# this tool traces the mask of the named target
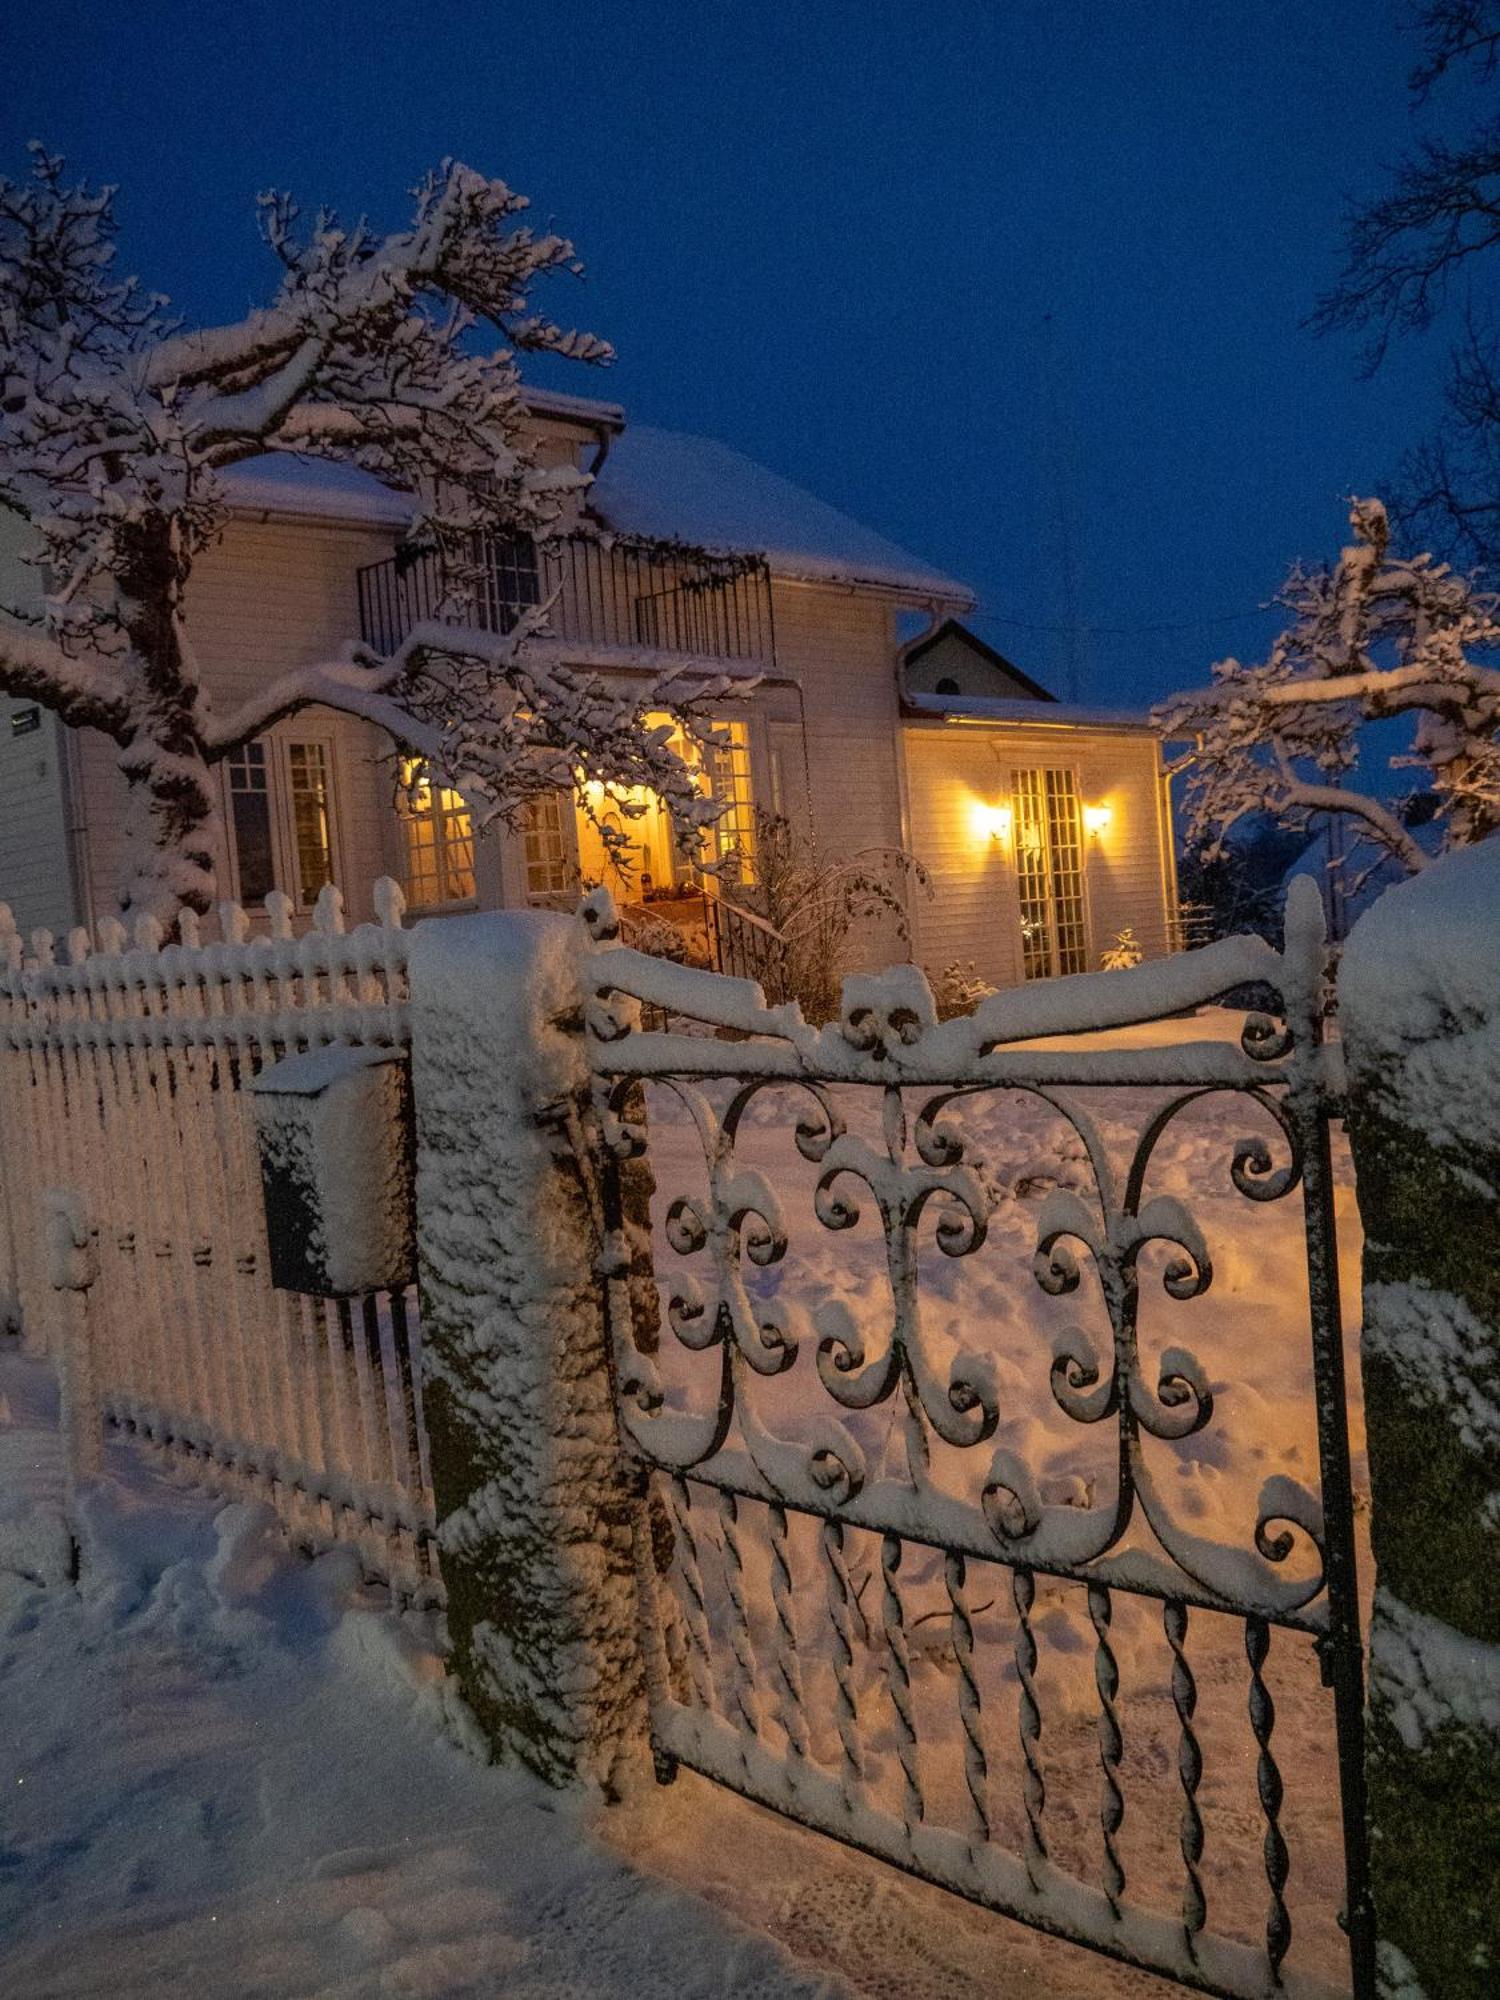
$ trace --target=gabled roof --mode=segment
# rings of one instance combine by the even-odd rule
[[[922,601],[969,608],[975,600],[968,588],[788,481],[716,441],[631,425],[613,438],[603,466],[587,494],[588,509],[607,529],[655,540],[682,542],[715,551],[765,555],[776,575],[803,580],[879,586]],[[404,528],[413,513],[410,499],[349,464],[272,453],[261,455],[227,469],[222,476],[234,509]],[[571,415],[611,429],[620,414],[615,406],[540,395],[532,400],[539,414]]]
[[[930,649],[946,639],[956,638],[989,665],[1002,672],[1032,694],[1036,699],[1051,702],[1057,699],[1052,693],[984,641],[958,619],[949,617],[932,631],[924,634],[910,642],[903,651],[903,660],[908,666],[918,660]]]
[[[968,608],[975,602],[970,589],[777,474],[717,441],[631,424],[614,442],[587,498],[590,511],[616,531],[665,540],[680,539],[711,550],[766,554],[773,573],[802,580],[877,585],[909,595]]]

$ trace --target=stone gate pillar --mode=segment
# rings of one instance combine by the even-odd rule
[[[632,1560],[632,1497],[618,1450],[607,1368],[595,1212],[567,1130],[588,1103],[578,972],[582,928],[562,915],[522,911],[428,921],[415,928],[409,958],[417,1148],[416,1194],[429,1431],[454,1674],[496,1755],[519,1758],[551,1783],[586,1782],[614,1792],[648,1756]]]
[[[1367,1416],[1377,1588],[1370,1650],[1368,1770],[1381,1992],[1406,2000],[1479,2000],[1500,1990],[1500,1447],[1500,839],[1453,854],[1384,896],[1353,928],[1338,983],[1350,1078],[1350,1122],[1364,1235],[1362,1364]]]

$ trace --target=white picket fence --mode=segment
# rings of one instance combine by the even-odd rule
[[[210,942],[191,911],[179,918],[179,942],[163,946],[161,925],[143,918],[130,936],[115,919],[71,934],[61,959],[45,931],[22,943],[8,909],[0,904],[0,1294],[0,1304],[31,1350],[54,1355],[66,1382],[90,1381],[103,1421],[161,1449],[181,1472],[219,1490],[267,1499],[304,1547],[355,1546],[368,1571],[417,1601],[441,1600],[428,1449],[422,1411],[422,1354],[414,1291],[324,1302],[271,1288],[253,1114],[244,1083],[270,1060],[332,1043],[402,1046],[409,1038],[401,891],[385,880],[374,891],[380,922],[345,933],[338,891],[324,890],[307,935],[293,936],[290,899],[269,897],[270,935],[252,938],[245,912],[225,903]],[[86,1251],[87,1289],[59,1291],[45,1197],[65,1189],[96,1238]]]

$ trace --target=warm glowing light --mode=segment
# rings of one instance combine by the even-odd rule
[[[987,805],[977,802],[971,812],[975,831],[980,838],[996,840],[1003,843],[1008,842],[1011,836],[1013,820],[1012,809],[1007,805]]]
[[[1113,809],[1107,805],[1085,806],[1083,817],[1086,833],[1094,837],[1100,837],[1108,831],[1113,817]]]

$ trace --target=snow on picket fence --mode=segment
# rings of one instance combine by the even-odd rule
[[[268,935],[251,936],[251,919],[234,903],[220,904],[214,940],[191,910],[180,913],[175,944],[148,915],[129,933],[116,918],[70,933],[62,954],[45,930],[22,941],[8,908],[0,904],[0,1125],[7,1137],[0,1169],[0,1312],[67,1371],[86,1342],[86,1375],[104,1421],[161,1449],[180,1471],[209,1486],[269,1500],[301,1545],[353,1544],[369,1570],[416,1600],[441,1599],[415,1290],[321,1300],[273,1290],[270,1280],[253,1112],[242,1084],[276,1058],[334,1044],[403,1047],[409,1039],[403,894],[388,878],[373,890],[379,921],[345,933],[340,892],[324,888],[305,936],[294,935],[292,901],[279,892],[267,898]],[[44,1196],[70,1189],[95,1244],[87,1289],[60,1289],[47,1238]]]

